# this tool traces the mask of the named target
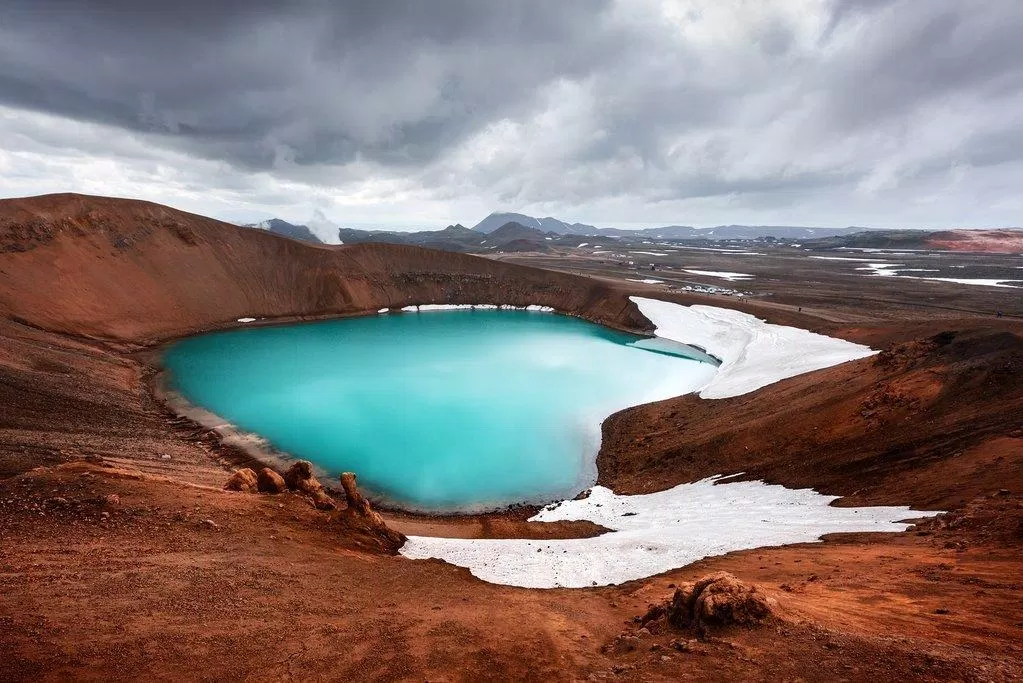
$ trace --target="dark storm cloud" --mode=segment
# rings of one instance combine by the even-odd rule
[[[252,167],[343,162],[358,154],[392,163],[423,163],[491,119],[513,113],[530,100],[536,89],[554,78],[581,77],[605,61],[621,46],[613,31],[599,29],[606,3],[584,0],[484,3],[473,0],[320,2],[165,2],[6,0],[0,6],[0,103],[135,129],[160,132],[206,156],[223,157]]]
[[[902,1],[898,3],[857,0],[858,12],[878,8],[885,11],[875,15],[858,46],[860,51],[849,53],[836,63],[834,72],[824,74],[827,78],[842,77],[842,87],[834,88],[831,113],[844,124],[876,125],[878,120],[940,97],[973,92],[997,100],[999,93],[1016,95],[1023,84],[1023,41],[1019,38],[1023,23],[1023,6],[1013,0],[985,0],[975,3],[963,3],[950,0],[930,0],[925,4]],[[851,11],[839,15],[851,20]]]
[[[710,198],[727,207],[801,206],[830,215],[858,206],[881,207],[979,205],[977,188],[1023,183],[1023,40],[1023,4],[1018,0],[394,0],[361,0],[357,2],[243,0],[160,2],[117,0],[0,0],[0,172],[30,174],[38,159],[63,156],[76,170],[101,157],[129,167],[124,192],[168,178],[198,196],[205,181],[237,198],[249,185],[258,202],[304,194],[357,195],[358,206],[389,203],[398,195],[417,206],[475,201],[517,209],[536,204],[550,213],[606,201],[643,209]],[[1000,189],[984,196],[1009,214],[1017,204]],[[76,123],[91,121],[135,134],[122,137]],[[53,121],[17,115],[27,110],[63,117]]]

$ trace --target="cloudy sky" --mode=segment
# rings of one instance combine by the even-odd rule
[[[277,216],[302,223],[314,216],[347,226],[434,227],[458,221],[471,226],[492,210],[512,210],[607,226],[738,223],[884,227],[1015,226],[1023,224],[1023,4],[1014,0],[363,0],[0,0],[0,197],[68,191],[144,198],[235,220]]]

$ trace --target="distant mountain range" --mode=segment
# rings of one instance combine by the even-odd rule
[[[937,248],[956,248],[943,236],[952,233],[921,230],[886,230],[857,227],[839,228],[819,228],[815,227],[727,225],[704,228],[677,225],[633,230],[602,228],[580,223],[569,223],[553,217],[539,218],[517,213],[493,213],[470,229],[458,224],[439,230],[411,232],[337,228],[317,211],[310,224],[316,229],[275,218],[246,226],[317,244],[333,243],[335,233],[341,242],[349,244],[375,242],[410,245],[449,251],[484,253],[491,251],[546,251],[553,247],[575,247],[584,242],[612,246],[620,240],[665,240],[711,242],[727,240],[777,241],[781,243],[801,243],[808,248],[925,248],[929,241],[943,245]],[[992,234],[992,231],[968,231],[958,230],[957,234],[972,234],[972,244],[979,249],[979,233]],[[1012,236],[1012,229],[1002,229],[1000,233]],[[995,241],[1005,245],[1005,237]]]
[[[543,236],[623,237],[645,239],[698,240],[756,239],[763,237],[774,237],[780,239],[811,239],[843,236],[868,230],[854,227],[840,229],[786,226],[754,226],[732,225],[703,228],[677,225],[633,230],[602,228],[580,223],[569,223],[553,217],[539,218],[517,213],[492,213],[471,229],[456,224],[442,230],[411,232],[377,230],[373,231],[339,228],[337,233],[342,243],[379,242],[406,244],[457,251],[474,251],[486,246],[480,236],[490,234],[510,224],[534,231]],[[294,224],[275,217],[261,222],[244,226],[266,230],[284,236],[319,244],[331,241],[329,234],[325,240],[323,235],[332,231],[332,227],[318,224],[315,232],[306,225]],[[325,224],[325,219],[319,214],[316,219]],[[502,245],[512,240],[500,239]]]
[[[726,225],[704,228],[677,225],[631,230],[598,227],[580,223],[570,223],[551,217],[539,218],[517,213],[492,213],[472,229],[486,234],[511,221],[524,226],[564,235],[571,234],[584,236],[641,237],[660,239],[755,239],[761,237],[775,237],[781,239],[808,239],[851,234],[868,230],[862,227],[828,228],[790,226],[764,226]]]
[[[635,235],[659,239],[702,239],[713,240],[736,239],[754,239],[766,237],[774,237],[780,239],[812,239],[853,234],[869,230],[861,227],[829,228],[786,226],[721,225],[709,228],[699,228],[688,226],[667,226],[659,228],[650,228],[633,231],[614,230],[611,234],[618,236]],[[601,234],[609,234],[605,231]]]
[[[546,251],[549,245],[558,244],[566,237],[553,232],[545,232],[513,221],[508,222],[488,233],[479,232],[460,225],[454,225],[438,231],[405,232],[389,231],[366,231],[351,229],[341,229],[338,234],[342,242],[349,244],[368,242],[379,242],[411,245],[449,251],[472,252],[483,252],[496,249],[504,251]]]

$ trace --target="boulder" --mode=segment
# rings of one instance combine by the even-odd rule
[[[234,472],[223,488],[227,490],[254,493],[258,490],[256,473],[251,468],[242,468]]]
[[[259,472],[257,476],[257,487],[259,492],[271,494],[277,494],[285,492],[287,489],[284,478],[280,474],[268,467],[264,467]]]
[[[311,494],[322,490],[322,486],[313,473],[311,462],[304,460],[299,460],[292,464],[285,474],[284,479],[287,488],[291,490]]]
[[[752,626],[762,622],[771,616],[772,611],[768,598],[755,586],[748,585],[727,572],[719,572],[704,577],[693,583],[684,584],[677,588],[666,610],[668,623],[681,628],[695,627],[701,629],[711,626],[744,625]]]
[[[326,510],[332,510],[337,508],[335,501],[327,494],[322,485],[314,475],[310,461],[300,460],[292,464],[283,478],[288,489],[305,494],[309,497],[312,503],[317,509]]]

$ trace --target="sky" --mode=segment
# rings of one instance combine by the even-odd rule
[[[474,224],[492,211],[515,211],[610,227],[740,224],[895,227],[998,227],[1023,225],[1023,1],[1007,0],[340,0],[0,0],[0,197],[67,191],[141,198],[237,222],[274,216],[309,225],[328,238],[334,226],[411,229]]]

